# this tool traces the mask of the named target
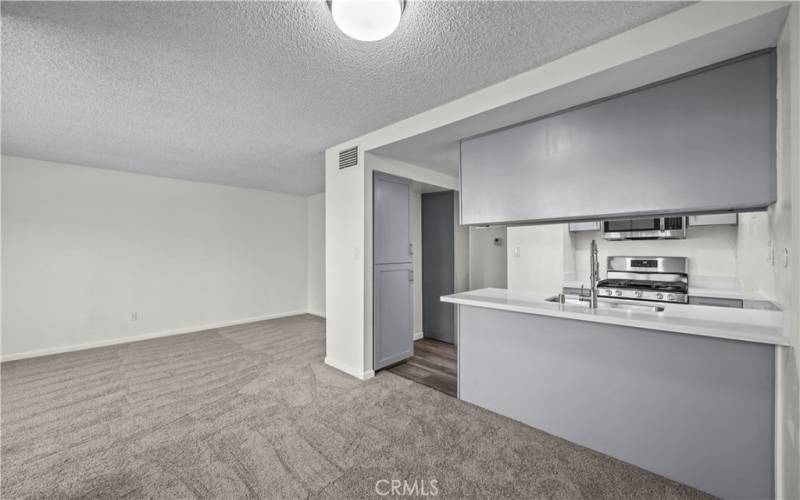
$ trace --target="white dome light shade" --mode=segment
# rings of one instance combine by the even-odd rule
[[[334,22],[341,31],[350,37],[362,41],[376,41],[387,37],[396,29],[399,24],[403,8],[403,0],[330,0],[330,6]]]

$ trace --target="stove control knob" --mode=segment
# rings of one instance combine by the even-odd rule
[[[676,298],[674,294],[668,294],[667,299],[667,300],[672,301],[676,300]]]
[[[616,296],[622,296],[622,291],[618,290],[615,293]]]
[[[662,293],[658,293],[657,292],[656,297],[658,300],[663,300],[664,297]]]
[[[612,290],[608,289],[606,291],[605,289],[605,293],[608,295],[612,295],[613,294]]]
[[[635,295],[637,298],[641,298],[643,295],[643,293],[641,291],[637,291],[636,290]]]

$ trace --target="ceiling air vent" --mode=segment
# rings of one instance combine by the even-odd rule
[[[340,151],[339,154],[339,169],[342,169],[358,165],[358,146],[354,146],[354,147]]]

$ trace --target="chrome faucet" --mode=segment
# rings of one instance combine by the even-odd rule
[[[580,301],[588,302],[590,308],[598,308],[598,294],[597,283],[599,280],[599,271],[598,250],[597,245],[595,240],[592,239],[590,249],[590,287],[588,296],[584,296],[584,286],[582,283],[579,298]]]
[[[590,250],[590,289],[589,304],[590,308],[598,308],[598,294],[597,283],[599,280],[599,271],[598,248],[595,240],[592,240]]]

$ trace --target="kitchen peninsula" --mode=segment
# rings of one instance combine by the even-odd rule
[[[797,325],[798,271],[796,168],[795,30],[777,34],[770,26],[789,26],[778,13],[773,20],[765,11],[749,29],[729,23],[716,34],[708,31],[655,50],[658,40],[705,23],[679,23],[649,38],[607,40],[626,53],[611,66],[591,52],[543,66],[541,71],[337,145],[326,152],[327,351],[327,362],[363,379],[402,368],[424,385],[437,375],[416,370],[425,366],[425,338],[439,333],[425,326],[425,305],[444,297],[440,315],[457,333],[445,375],[456,378],[459,399],[721,498],[800,498]],[[517,462],[544,464],[544,476],[505,474],[509,481],[536,480],[536,484],[516,497],[538,496],[663,498],[673,496],[665,490],[646,490],[637,474],[623,477],[607,470],[580,473],[581,487],[568,474],[587,464],[561,452],[553,463],[538,459],[544,446],[510,456]],[[426,247],[415,184],[454,191],[455,209],[434,226],[454,260],[466,256],[467,267],[420,258]],[[385,173],[409,181],[412,209],[386,211],[403,215],[399,231],[381,223],[374,182]],[[418,284],[427,270],[441,275],[450,288],[428,292]],[[397,260],[380,261],[385,235],[398,235]],[[611,477],[635,482],[622,494],[612,493],[600,484]],[[392,280],[376,266],[410,260],[414,269],[392,267]],[[684,260],[654,273],[653,257]],[[402,366],[380,350],[408,357]],[[339,158],[358,157],[355,169]],[[698,6],[718,10],[723,4],[710,2]],[[729,14],[706,17],[723,24]],[[466,253],[455,244],[468,239]]]
[[[787,345],[781,311],[741,310],[696,305],[666,304],[662,311],[616,307],[613,301],[602,301],[596,310],[581,304],[559,303],[546,294],[498,289],[483,289],[442,297],[443,301],[459,305],[459,398],[515,419],[532,426],[724,498],[767,498],[773,496],[773,466],[775,363],[775,346]]]

